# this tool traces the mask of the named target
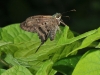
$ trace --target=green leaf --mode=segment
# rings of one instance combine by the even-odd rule
[[[100,39],[100,35],[99,37],[100,33],[100,28],[98,28],[95,32],[95,34],[94,32],[93,34],[91,30],[90,33],[92,33],[91,35],[87,36],[82,42],[81,45],[68,54],[68,55],[76,51],[84,48],[88,46],[95,41],[99,39]]]
[[[60,72],[66,75],[71,75],[71,74],[75,67],[77,63],[80,58],[80,56],[72,56],[58,60],[54,65],[53,68],[59,72]]]
[[[55,75],[57,71],[53,69],[51,69],[51,72],[50,70],[49,75]]]
[[[98,31],[95,29],[90,31],[89,31],[80,35],[77,36],[70,39],[67,39],[66,44],[70,44],[74,42],[84,38],[91,35],[96,33]]]
[[[13,25],[9,25],[3,28],[2,27],[1,34],[2,40],[6,41],[7,43],[9,41],[14,43],[18,43],[27,41],[32,40],[39,42],[40,41],[36,33],[33,34],[33,33],[25,31],[21,29],[19,24],[11,24]]]
[[[18,61],[16,60],[18,59],[16,59],[10,54],[8,52],[4,60],[8,62],[7,63],[11,64],[12,65],[20,65]]]
[[[83,46],[83,48],[90,45],[91,43],[99,39],[100,39],[100,35],[99,37],[100,33],[100,28],[98,28],[96,33],[93,34],[84,39],[81,45],[82,48]]]
[[[13,66],[13,67],[2,73],[1,75],[32,75],[30,71],[26,68],[23,66]]]
[[[50,55],[56,51],[60,48],[61,51],[62,48],[60,47],[64,47],[62,46],[56,46],[56,45],[55,41],[50,41],[48,40],[45,44],[41,46],[37,53],[33,54],[35,53],[31,50],[34,50],[35,49],[40,45],[33,42],[34,41],[24,42],[22,45],[22,43],[18,45],[17,43],[17,46],[19,50],[18,49],[14,55],[16,55],[14,56],[18,58],[19,57],[24,60],[30,61],[37,60],[45,60],[49,58],[48,54],[49,55]],[[65,29],[66,31],[66,28]],[[64,32],[65,32],[65,31],[64,30]],[[66,35],[66,34],[65,33],[65,35]],[[36,47],[35,46],[36,44]],[[50,47],[50,48],[49,49],[49,47]]]
[[[0,75],[7,70],[4,69],[0,69]]]
[[[96,48],[100,48],[100,42],[94,47]]]
[[[99,66],[100,62],[100,49],[95,49],[90,51],[89,51],[82,56],[82,57],[76,66],[76,69],[75,67],[74,71],[72,75],[99,75],[100,73],[99,69],[100,71],[100,64]]]
[[[47,60],[47,61],[43,63],[43,64],[37,72],[36,75],[41,75],[41,74],[45,75],[49,75],[49,73],[52,68],[53,62],[49,60]]]
[[[12,43],[10,42],[5,42],[1,40],[0,41],[0,47],[10,44]]]
[[[62,34],[61,33],[60,39],[59,39],[57,44],[59,45],[65,43],[67,41],[67,37],[68,33],[67,35],[69,28],[70,27],[66,26],[65,27]]]
[[[18,53],[19,56],[22,55],[20,51],[23,51],[24,53],[23,49],[25,49],[26,54],[25,52],[23,55],[23,56],[27,55],[27,54],[30,50],[27,50],[29,49],[31,49],[32,52],[31,52],[28,54],[32,53],[33,52],[34,53],[37,48],[38,47],[40,43],[40,39],[38,37],[36,33],[33,33],[25,31],[20,28],[19,24],[14,24],[7,26],[3,28],[2,27],[1,34],[2,40],[5,41],[5,42],[4,41],[5,46],[1,47],[3,48],[1,49],[7,53],[11,53],[12,55],[16,50],[15,57],[16,55],[19,51],[20,55]],[[1,41],[1,46],[3,44]],[[5,44],[6,43],[7,43],[7,45]],[[26,50],[28,51],[27,53]],[[34,51],[32,51],[33,49]]]

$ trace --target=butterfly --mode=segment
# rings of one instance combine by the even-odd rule
[[[56,32],[60,30],[60,27],[59,26],[61,22],[63,25],[66,25],[61,18],[62,16],[62,14],[61,13],[57,13],[52,16],[50,15],[39,15],[28,17],[25,21],[20,24],[20,26],[23,30],[31,32],[35,33],[34,32],[38,34],[38,35],[41,40],[41,44],[38,48],[39,50],[39,48],[43,43],[44,45],[44,41],[45,43],[49,37],[51,41],[54,40],[56,33]]]

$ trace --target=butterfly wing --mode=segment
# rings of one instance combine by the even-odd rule
[[[35,32],[38,33],[39,37],[40,38],[42,43],[44,43],[47,39],[49,36],[51,40],[53,40],[57,29],[58,27],[58,22],[54,17],[50,16],[36,15],[38,16],[33,16],[28,18],[23,22],[20,24],[20,27],[24,30],[31,32]]]

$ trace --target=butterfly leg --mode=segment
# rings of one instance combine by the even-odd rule
[[[46,40],[46,35],[42,33],[44,32],[42,32],[37,28],[34,29],[36,30],[38,34],[40,39],[41,39],[41,43],[35,52],[39,51],[38,50],[41,46],[42,45],[43,45]]]
[[[66,26],[67,25],[63,22],[62,18],[60,22],[61,23]]]
[[[35,52],[36,53],[39,49],[44,43],[45,42],[41,42],[41,44],[40,44]]]

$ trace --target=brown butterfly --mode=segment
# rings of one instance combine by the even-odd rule
[[[28,18],[23,22],[20,24],[20,25],[22,29],[27,31],[32,32],[38,33],[38,35],[41,40],[41,44],[38,48],[38,50],[40,46],[45,42],[46,42],[46,41],[49,37],[51,41],[54,40],[57,30],[60,30],[59,26],[61,22],[63,25],[67,25],[62,21],[61,16],[63,16],[59,13],[57,13],[52,16],[44,15],[40,15],[32,16]]]

